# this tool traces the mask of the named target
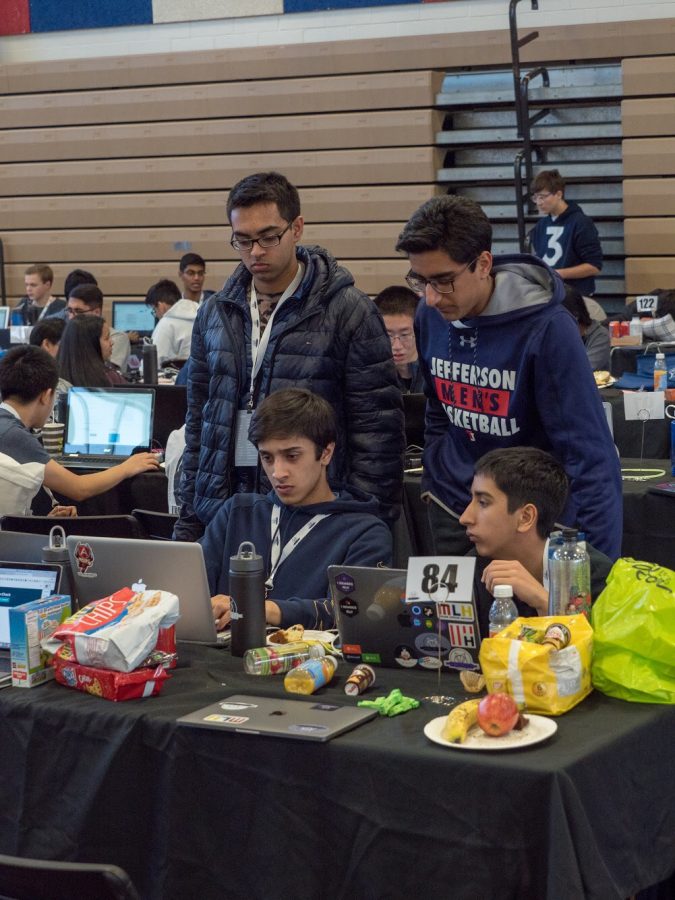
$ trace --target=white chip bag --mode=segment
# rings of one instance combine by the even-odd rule
[[[156,645],[160,628],[165,628],[174,624],[179,617],[179,599],[175,594],[165,591],[154,590],[134,591],[129,588],[123,588],[112,595],[87,605],[61,624],[43,645],[43,649],[54,654],[64,642],[69,645],[76,661],[84,665],[124,672],[130,672],[139,666]]]

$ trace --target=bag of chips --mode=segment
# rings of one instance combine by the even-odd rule
[[[519,705],[524,704],[528,712],[547,715],[559,715],[574,707],[591,692],[591,661],[593,649],[593,630],[584,614],[569,616],[518,618],[494,637],[485,639],[481,644],[479,659],[489,692],[503,692],[512,695]]]
[[[122,672],[130,672],[142,664],[157,645],[160,629],[166,629],[173,625],[179,617],[179,602],[177,596],[169,592],[148,590],[136,592],[129,588],[124,588],[112,595],[87,605],[61,624],[42,647],[55,655],[62,643],[66,643],[70,649],[74,661],[85,666]]]

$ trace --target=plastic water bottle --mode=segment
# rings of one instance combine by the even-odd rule
[[[306,695],[312,694],[318,689],[326,684],[332,679],[337,667],[337,660],[332,655],[321,658],[309,659],[287,673],[284,679],[284,687],[287,692]]]
[[[266,675],[284,674],[311,658],[319,658],[325,656],[325,648],[319,644],[309,644],[305,642],[294,642],[286,644],[276,644],[247,650],[244,656],[244,670],[246,674],[267,676]]]
[[[513,622],[518,616],[517,608],[513,600],[513,590],[511,585],[495,585],[493,592],[494,599],[489,612],[489,637],[493,637]]]
[[[264,646],[265,642],[265,581],[262,557],[256,553],[255,545],[250,542],[242,542],[236,556],[230,556],[229,579],[229,591],[231,603],[231,652],[233,656],[243,657],[246,651]]]
[[[549,616],[571,615],[590,612],[591,604],[590,575],[590,559],[583,543],[579,541],[577,529],[564,529],[563,534],[563,542],[555,548],[549,559],[549,599],[548,612]]]
[[[668,373],[665,358],[665,354],[662,352],[657,352],[655,359],[653,379],[654,391],[665,391],[667,387]]]

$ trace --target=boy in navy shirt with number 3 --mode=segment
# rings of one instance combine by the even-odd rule
[[[337,434],[334,412],[325,399],[304,389],[286,389],[271,394],[254,411],[248,439],[257,446],[260,461],[273,489],[267,494],[236,494],[226,501],[201,538],[217,627],[222,630],[230,623],[230,599],[228,595],[229,560],[243,541],[251,541],[264,561],[267,584],[266,619],[269,624],[285,627],[300,623],[307,628],[330,628],[335,624],[326,571],[330,564],[373,566],[391,564],[392,540],[389,528],[377,515],[378,503],[373,497],[352,486],[335,490],[328,483],[327,471],[334,451]]]

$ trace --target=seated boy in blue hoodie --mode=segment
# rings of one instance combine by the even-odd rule
[[[519,616],[548,615],[548,537],[565,506],[569,487],[568,477],[560,463],[550,454],[535,447],[513,447],[489,451],[477,461],[471,489],[471,500],[459,519],[478,556],[474,580],[474,591],[477,601],[481,637],[488,637],[488,619],[494,587],[498,584],[511,584]],[[593,601],[603,589],[612,564],[610,559],[587,543],[591,572],[591,596]]]
[[[372,566],[391,564],[392,544],[390,529],[377,515],[377,500],[352,486],[334,491],[328,481],[327,472],[338,437],[333,409],[323,398],[305,389],[286,389],[271,394],[255,409],[249,431],[249,440],[257,446],[261,464],[273,488],[268,494],[234,494],[224,504],[201,538],[217,628],[224,629],[230,622],[230,599],[228,595],[229,558],[236,555],[241,541],[251,541],[264,561],[267,579],[266,619],[269,624],[287,627],[294,624],[323,629],[333,627],[334,618],[326,571],[331,564]]]

